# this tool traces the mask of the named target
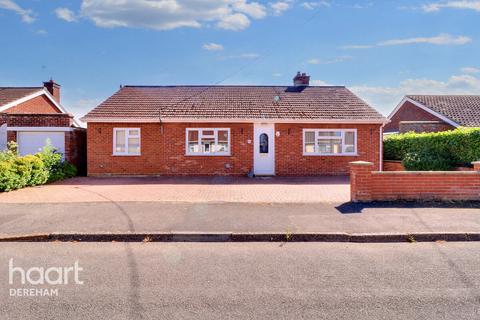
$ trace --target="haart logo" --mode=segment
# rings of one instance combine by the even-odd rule
[[[79,275],[83,268],[79,266],[79,262],[76,260],[73,266],[65,267],[51,267],[47,268],[41,267],[33,267],[26,269],[18,266],[14,266],[14,262],[13,258],[9,260],[9,284],[12,286],[18,283],[24,286],[42,286],[49,285],[53,286],[73,284],[83,285],[85,281],[81,281]],[[10,288],[10,296],[58,296],[58,289],[46,288]]]

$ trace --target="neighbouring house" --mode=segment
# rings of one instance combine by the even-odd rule
[[[64,154],[65,159],[73,163],[82,171],[86,161],[86,130],[78,125],[73,116],[67,112],[60,102],[60,86],[51,79],[41,87],[0,87],[0,150],[5,149],[9,141],[17,142],[20,155],[34,154],[38,152],[46,145],[47,141],[60,152]]]
[[[384,128],[385,133],[403,133],[411,131],[418,132],[434,132],[451,130],[460,127],[480,127],[480,95],[407,95],[402,100],[388,117],[390,121]]]
[[[387,121],[382,115],[343,86],[309,86],[309,75],[297,73],[292,86],[125,86],[81,119],[87,123],[87,134],[88,174],[92,176],[103,175],[244,175],[248,174],[290,176],[319,175],[349,175],[349,162],[358,160],[371,161],[380,169],[382,160],[382,125]]]

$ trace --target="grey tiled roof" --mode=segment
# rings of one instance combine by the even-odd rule
[[[138,86],[125,86],[85,116],[86,120],[122,118],[139,120],[152,118],[173,119],[261,119],[334,120],[351,119],[381,121],[385,119],[381,114],[344,87],[332,86],[289,87],[285,86]]]
[[[0,87],[0,107],[5,105],[9,103],[22,98],[39,91],[44,89],[42,88],[44,87]]]
[[[444,116],[462,126],[471,127],[480,127],[480,95],[408,95],[407,97],[420,103],[432,110]]]

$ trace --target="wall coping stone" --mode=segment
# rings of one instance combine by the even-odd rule
[[[371,162],[365,161],[354,161],[349,163],[351,164],[349,165],[362,166],[371,166],[375,165]]]

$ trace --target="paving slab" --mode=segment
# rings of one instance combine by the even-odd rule
[[[275,177],[267,177],[250,179],[245,177],[118,177],[102,178],[80,177],[56,183],[13,191],[8,193],[0,193],[0,203],[71,203],[94,202],[129,202],[133,201],[164,202],[187,202],[198,203],[221,202],[262,203],[317,203],[321,202],[334,203],[341,203],[349,201],[350,193],[349,178],[344,176],[327,176],[323,177],[293,177],[289,178]]]

